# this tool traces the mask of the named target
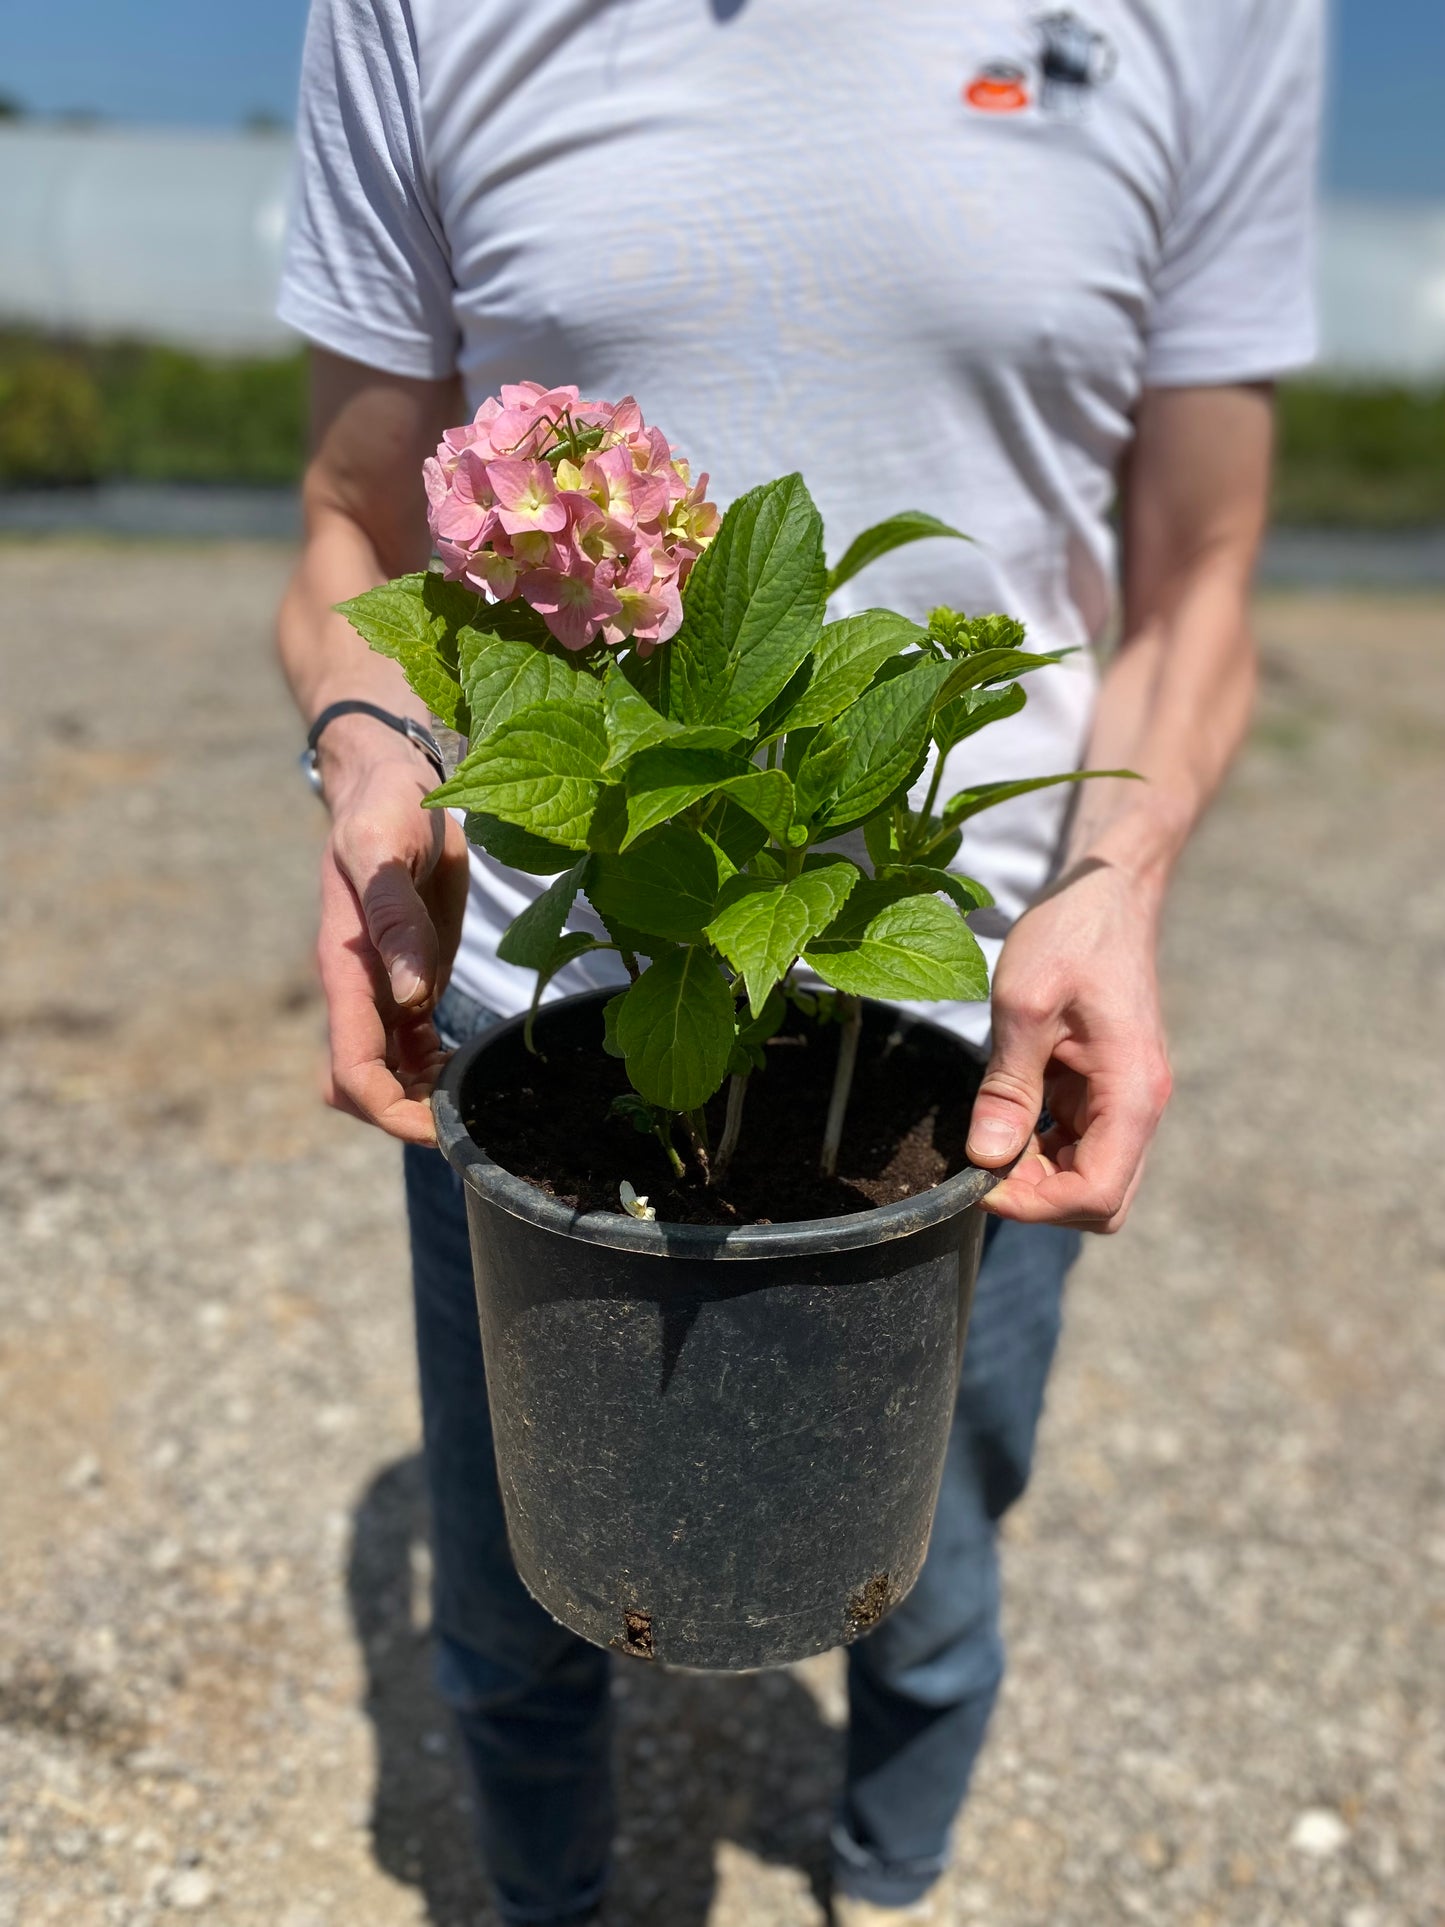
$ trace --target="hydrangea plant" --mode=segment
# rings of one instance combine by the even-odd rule
[[[473,422],[448,433],[424,474],[440,568],[404,577],[341,605],[370,646],[398,660],[416,694],[469,745],[454,774],[426,799],[429,807],[464,809],[467,837],[505,865],[553,881],[508,927],[497,954],[537,973],[533,1009],[556,972],[590,950],[615,950],[632,982],[606,1004],[603,1048],[623,1060],[633,1096],[619,1101],[683,1175],[688,1155],[709,1182],[724,1175],[741,1131],[746,1090],[791,1002],[840,1026],[837,1076],[819,1140],[822,1170],[834,1171],[857,1047],[861,998],[981,1001],[989,992],[986,964],[965,915],[992,902],[987,889],[955,868],[967,821],[1015,795],[1105,772],[1071,772],[940,793],[944,758],[965,739],[1024,708],[1022,677],[1064,653],[1026,651],[1020,622],[935,609],[925,626],[884,608],[825,621],[828,596],[882,554],[921,538],[965,538],[929,513],[908,510],[864,531],[829,568],[820,515],[798,473],[749,490],[721,516],[662,434],[645,424],[635,402],[583,403],[576,389],[521,384],[484,403]],[[725,1128],[710,1145],[703,1106],[729,1080]],[[585,898],[606,935],[567,928]],[[932,753],[937,759],[921,808],[909,798]]]

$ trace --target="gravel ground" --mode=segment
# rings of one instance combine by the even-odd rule
[[[0,724],[0,820],[5,860],[0,1298],[0,1927],[145,1927],[190,1913],[213,1927],[491,1927],[470,1857],[458,1762],[426,1686],[424,1533],[395,1152],[315,1101],[321,1017],[308,963],[311,877],[320,824],[291,767],[296,733],[267,654],[267,625],[287,559],[281,547],[115,548],[94,544],[0,546],[6,700]],[[1125,1237],[1092,1246],[1076,1281],[1034,1489],[1009,1529],[1011,1677],[947,1889],[959,1927],[1438,1927],[1445,1919],[1445,1400],[1445,1205],[1437,1182],[1445,910],[1445,601],[1293,599],[1266,604],[1267,697],[1251,750],[1186,864],[1166,945],[1179,1088],[1144,1193]],[[629,1927],[820,1927],[827,1799],[838,1767],[839,1667],[835,1656],[786,1673],[733,1679],[620,1672],[624,1818],[614,1922]]]

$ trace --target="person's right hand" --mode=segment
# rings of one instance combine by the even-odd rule
[[[421,799],[436,784],[431,768],[415,747],[371,719],[352,715],[335,721],[323,735],[318,759],[332,824],[322,860],[318,964],[328,1012],[330,1055],[327,1102],[407,1142],[435,1143],[429,1098],[445,1059],[431,1015],[450,973],[460,935],[467,890],[468,852],[460,827],[446,812],[421,809]]]

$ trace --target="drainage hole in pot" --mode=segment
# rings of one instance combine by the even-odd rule
[[[636,1657],[651,1659],[654,1654],[652,1615],[637,1611],[626,1611],[623,1616],[623,1633],[620,1643],[622,1650]]]

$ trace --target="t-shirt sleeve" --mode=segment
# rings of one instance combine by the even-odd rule
[[[1173,212],[1164,236],[1147,336],[1145,381],[1170,386],[1268,379],[1309,363],[1317,350],[1313,290],[1317,155],[1323,66],[1323,0],[1245,0],[1208,14],[1220,36],[1206,92],[1196,98],[1194,122]]]
[[[423,142],[416,37],[409,0],[312,0],[304,51],[298,118],[296,167],[278,307],[279,317],[314,342],[358,362],[409,377],[440,378],[455,370],[457,342],[449,252],[429,184]]]

